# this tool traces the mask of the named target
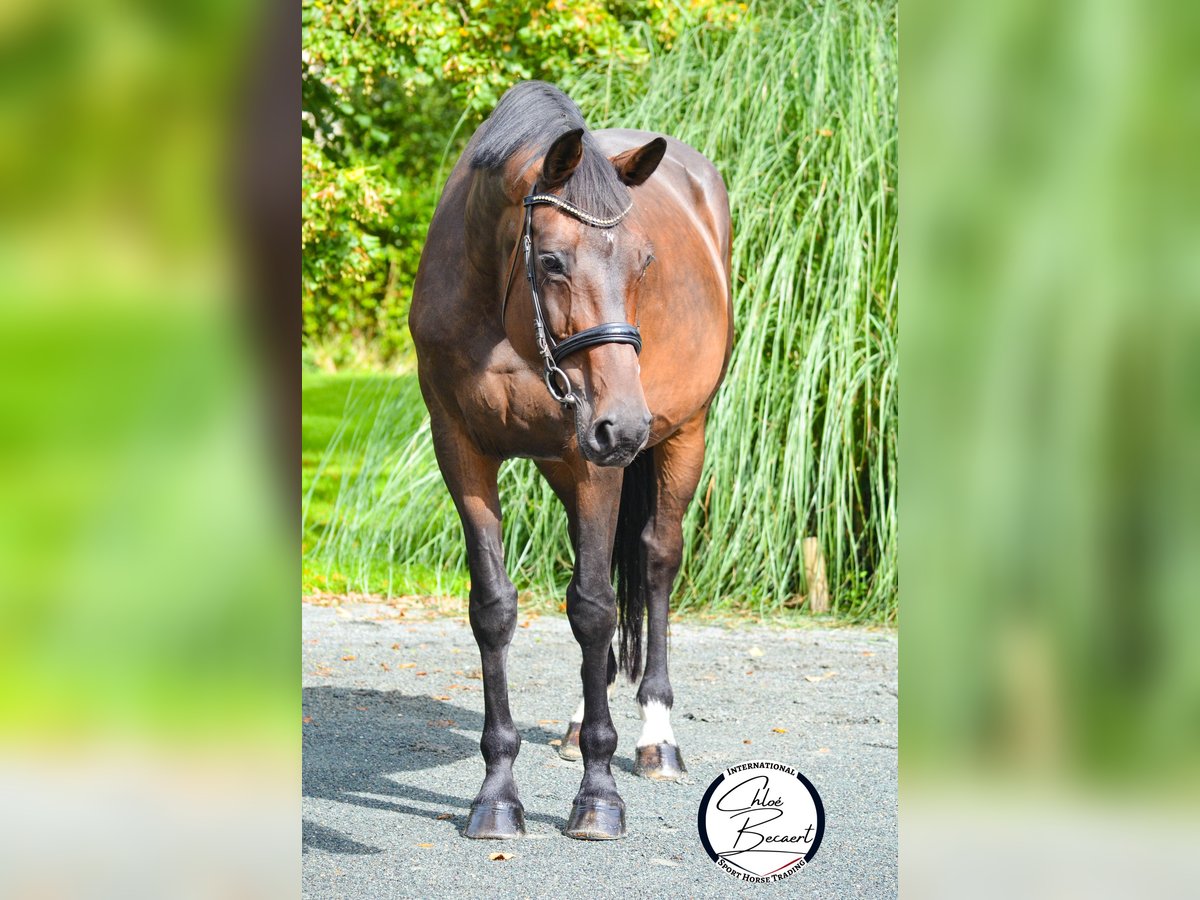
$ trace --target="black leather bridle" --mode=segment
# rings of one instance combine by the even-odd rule
[[[538,290],[532,250],[532,210],[535,205],[544,204],[554,206],[590,226],[600,228],[611,228],[619,224],[632,209],[632,204],[618,215],[610,218],[595,217],[559,197],[548,194],[531,194],[522,199],[525,210],[522,241],[527,277],[531,293],[537,346],[544,365],[543,379],[552,397],[566,407],[576,407],[579,401],[566,374],[560,367],[563,360],[573,353],[605,343],[618,343],[631,344],[640,355],[642,343],[638,327],[624,322],[606,323],[586,329],[558,342],[549,334],[544,311]],[[505,310],[515,257],[515,247],[514,258],[505,292],[504,304]]]

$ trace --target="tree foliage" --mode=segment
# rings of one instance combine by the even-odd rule
[[[611,92],[635,91],[640,73],[652,54],[669,46],[681,30],[706,21],[722,28],[733,24],[746,7],[721,0],[615,0],[542,0],[427,2],[423,0],[303,0],[303,299],[305,340],[333,364],[386,360],[406,350],[404,318],[421,247],[446,172],[470,135],[511,84],[531,77],[563,84],[585,77],[605,78]]]

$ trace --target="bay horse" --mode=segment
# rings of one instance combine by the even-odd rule
[[[563,742],[562,755],[583,759],[584,772],[565,833],[579,839],[615,839],[625,835],[625,810],[609,765],[618,742],[607,699],[619,666],[611,644],[620,623],[620,667],[632,681],[642,675],[637,695],[644,721],[634,771],[649,778],[676,780],[685,770],[668,718],[674,700],[666,666],[669,595],[682,561],[682,518],[701,478],[706,414],[726,371],[732,347],[731,227],[726,189],[717,169],[697,151],[675,139],[632,130],[589,131],[575,102],[550,84],[530,80],[511,87],[474,134],[449,176],[430,226],[414,285],[409,322],[439,467],[461,518],[470,569],[469,620],[481,655],[485,709],[481,748],[487,771],[464,832],[465,837],[503,839],[524,835],[524,814],[511,770],[521,742],[509,709],[506,662],[518,615],[517,592],[505,569],[497,478],[502,460],[531,457],[565,508],[576,561],[566,597],[569,625],[582,650],[582,701]],[[645,672],[641,662],[643,618],[647,618]]]

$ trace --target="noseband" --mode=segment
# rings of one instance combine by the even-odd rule
[[[550,335],[538,289],[532,251],[532,210],[535,205],[544,204],[554,206],[586,224],[598,228],[612,228],[621,222],[632,208],[632,204],[618,215],[610,218],[599,218],[591,215],[559,197],[547,194],[532,194],[522,199],[525,210],[522,242],[527,276],[531,293],[537,346],[544,365],[543,379],[552,397],[566,407],[576,407],[579,401],[566,374],[560,366],[565,357],[585,349],[607,343],[631,344],[640,355],[642,344],[638,328],[625,322],[607,323],[592,327],[557,342]],[[507,305],[507,284],[504,304]],[[509,284],[512,275],[510,267]]]

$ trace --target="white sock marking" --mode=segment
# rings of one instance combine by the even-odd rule
[[[670,722],[670,709],[660,702],[656,701],[651,701],[641,707],[641,713],[644,724],[636,746],[639,748],[664,743],[675,745],[676,742]]]
[[[573,723],[582,723],[584,717],[585,705],[585,701],[581,699],[575,712],[572,716],[570,721]],[[607,691],[610,701],[616,687],[616,683],[608,685]]]

